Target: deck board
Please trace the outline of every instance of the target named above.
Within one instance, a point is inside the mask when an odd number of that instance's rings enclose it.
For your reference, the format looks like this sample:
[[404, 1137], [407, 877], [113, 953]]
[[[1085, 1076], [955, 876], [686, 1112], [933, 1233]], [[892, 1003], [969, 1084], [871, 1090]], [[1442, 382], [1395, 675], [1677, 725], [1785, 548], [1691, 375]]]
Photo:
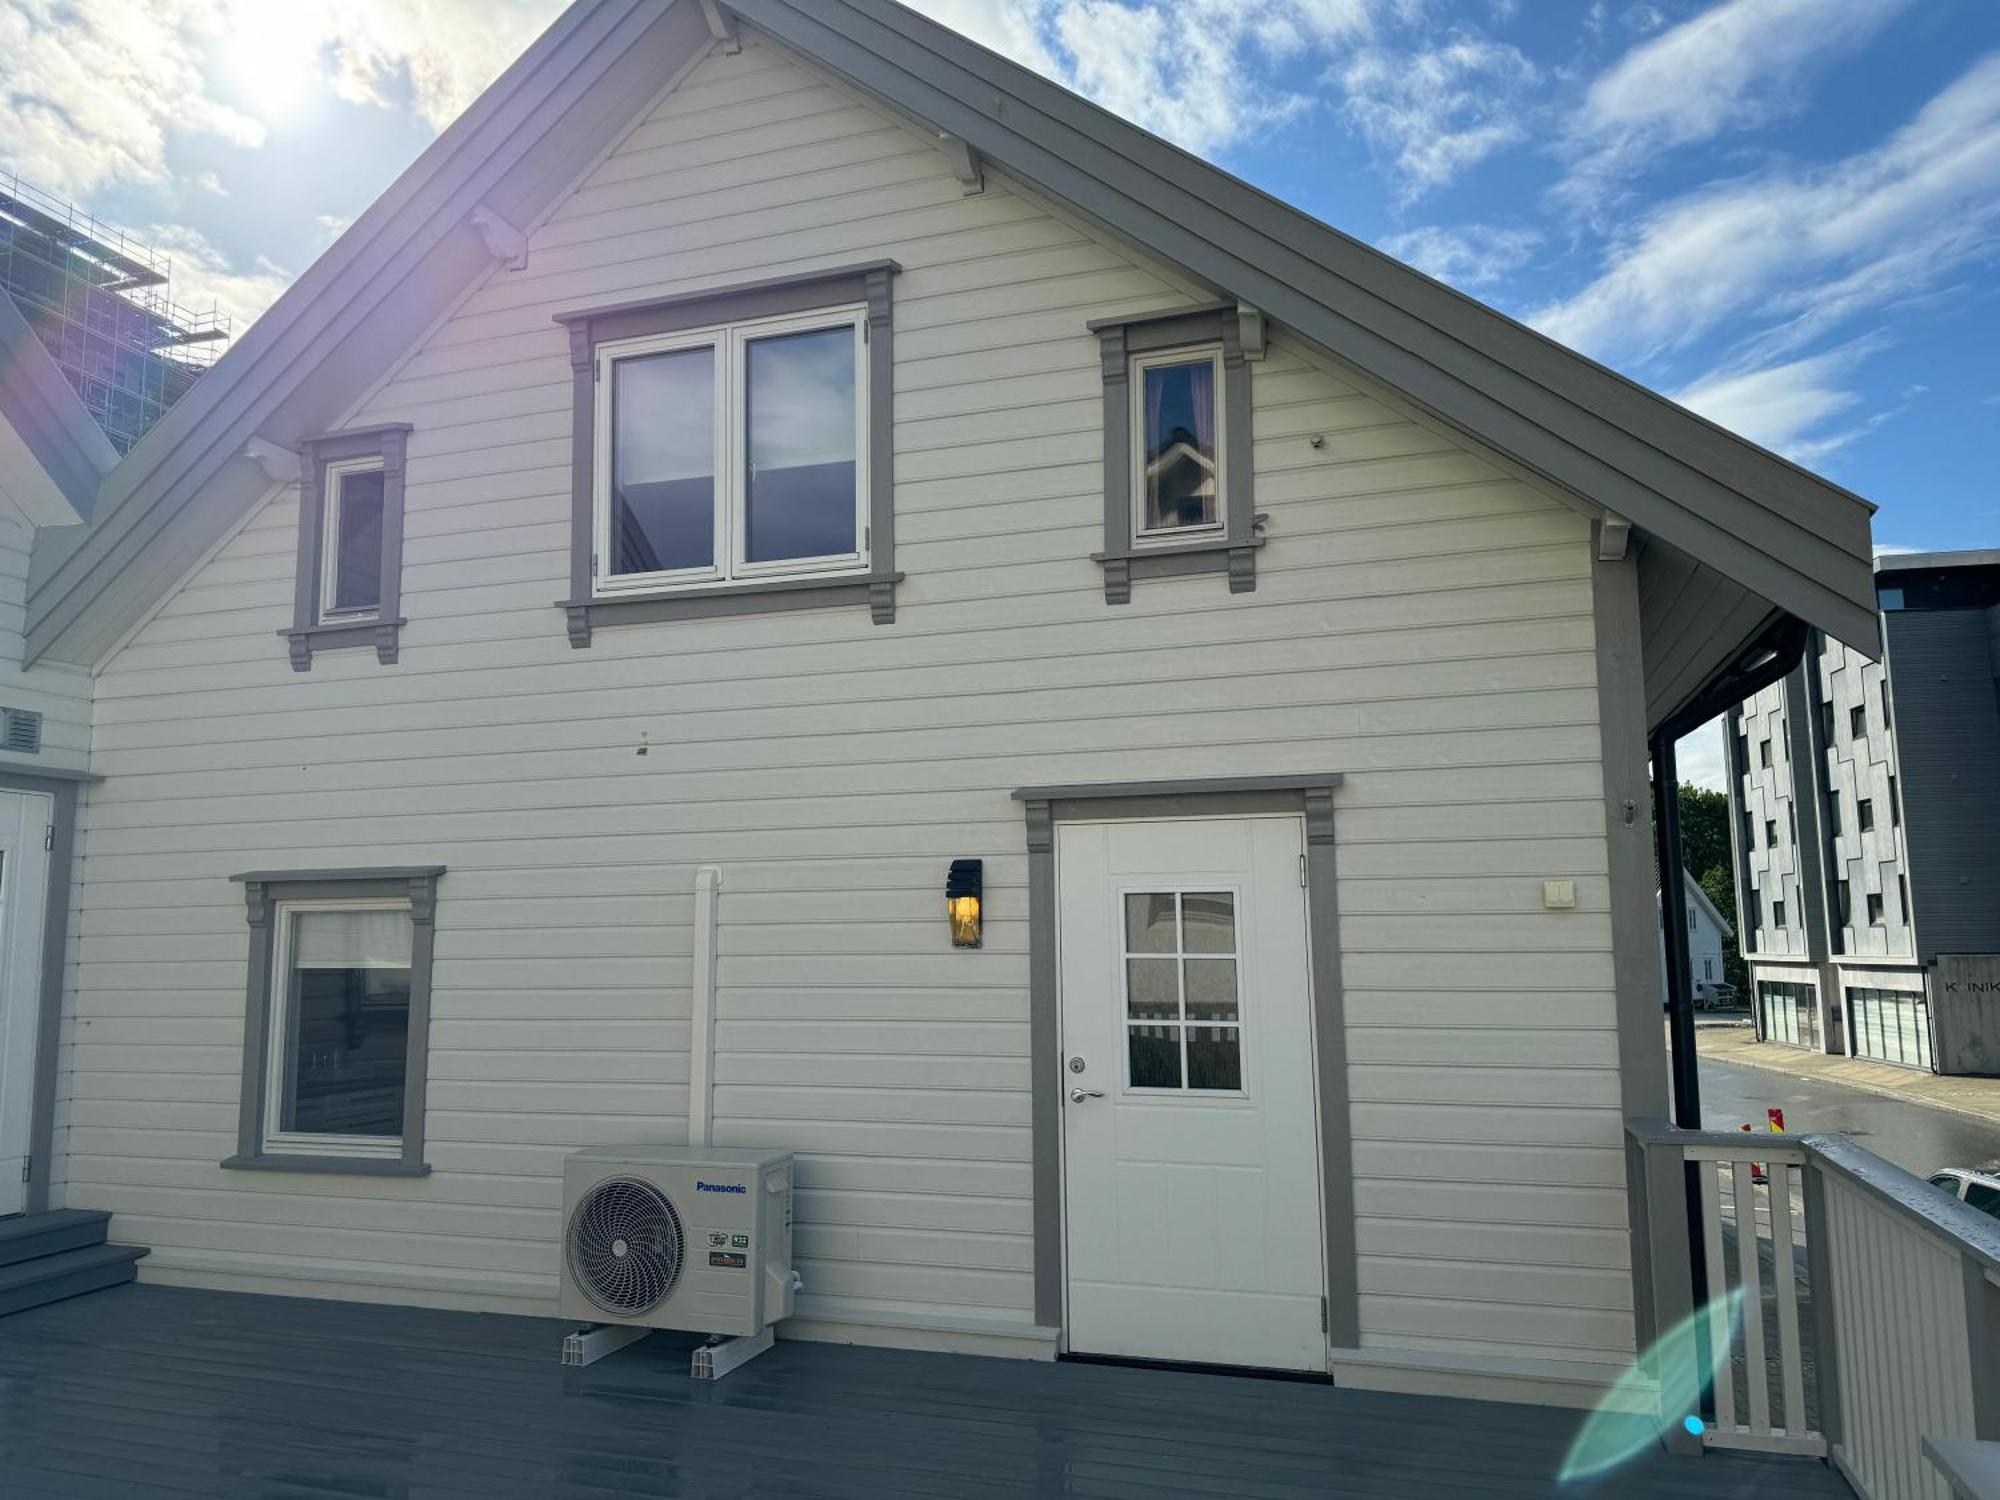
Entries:
[[1340, 1390], [1321, 1385], [1081, 1364], [1045, 1364], [788, 1342], [713, 1387], [687, 1379], [688, 1338], [659, 1334], [586, 1370], [562, 1370], [556, 1356], [566, 1325], [540, 1320], [237, 1295], [135, 1284], [0, 1320], [0, 1468], [7, 1500], [251, 1496], [298, 1500], [444, 1500], [461, 1497], [610, 1500], [614, 1497], [1155, 1496], [1468, 1500], [1604, 1494], [1640, 1500], [1846, 1500], [1847, 1487], [1820, 1463], [1732, 1454], [1676, 1461], [1654, 1452], [1596, 1486], [1557, 1487], [1552, 1478], [1579, 1418], [1576, 1412]]

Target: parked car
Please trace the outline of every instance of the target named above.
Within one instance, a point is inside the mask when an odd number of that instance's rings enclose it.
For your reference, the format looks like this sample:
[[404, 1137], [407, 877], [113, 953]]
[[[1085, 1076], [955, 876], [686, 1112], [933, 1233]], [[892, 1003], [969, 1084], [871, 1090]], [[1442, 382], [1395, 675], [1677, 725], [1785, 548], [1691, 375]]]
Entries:
[[1959, 1198], [1970, 1206], [1993, 1217], [2000, 1218], [2000, 1162], [1981, 1168], [1950, 1168], [1939, 1171], [1928, 1179], [1931, 1184]]

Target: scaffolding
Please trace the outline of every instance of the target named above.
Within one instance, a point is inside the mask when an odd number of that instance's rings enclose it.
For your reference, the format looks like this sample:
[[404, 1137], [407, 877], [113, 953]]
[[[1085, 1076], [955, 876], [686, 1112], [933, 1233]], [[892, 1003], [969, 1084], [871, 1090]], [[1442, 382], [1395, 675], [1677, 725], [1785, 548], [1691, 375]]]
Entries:
[[119, 454], [127, 452], [206, 370], [230, 335], [229, 319], [217, 312], [196, 314], [173, 303], [167, 295], [170, 259], [71, 205], [43, 193], [9, 173], [0, 173], [0, 290], [11, 296]]

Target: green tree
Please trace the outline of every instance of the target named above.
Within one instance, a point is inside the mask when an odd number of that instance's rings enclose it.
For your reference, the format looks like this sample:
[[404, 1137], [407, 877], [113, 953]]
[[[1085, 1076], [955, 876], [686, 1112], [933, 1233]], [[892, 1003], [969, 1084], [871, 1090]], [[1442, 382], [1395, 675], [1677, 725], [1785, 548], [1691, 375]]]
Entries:
[[[1723, 793], [1683, 784], [1679, 788], [1682, 853], [1684, 864], [1719, 912], [1734, 926], [1737, 916], [1733, 860], [1730, 841], [1728, 797]], [[1747, 985], [1747, 971], [1734, 936], [1723, 940], [1724, 976], [1742, 992]]]

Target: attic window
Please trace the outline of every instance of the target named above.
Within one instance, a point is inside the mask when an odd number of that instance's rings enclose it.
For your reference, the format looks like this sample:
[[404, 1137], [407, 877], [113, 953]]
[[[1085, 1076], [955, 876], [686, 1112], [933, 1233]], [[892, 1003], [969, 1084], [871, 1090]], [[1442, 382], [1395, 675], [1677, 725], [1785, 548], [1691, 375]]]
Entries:
[[1254, 591], [1256, 549], [1261, 545], [1253, 506], [1250, 437], [1252, 349], [1245, 342], [1246, 319], [1254, 326], [1256, 353], [1261, 353], [1262, 323], [1256, 314], [1231, 304], [1096, 322], [1088, 326], [1099, 340], [1103, 383], [1105, 541], [1093, 559], [1103, 567], [1106, 602], [1129, 603], [1133, 579], [1213, 572], [1227, 573], [1231, 592]]
[[42, 715], [38, 712], [12, 708], [0, 709], [0, 747], [11, 753], [29, 755], [40, 754], [42, 735]]
[[573, 378], [571, 593], [563, 602], [573, 646], [588, 647], [595, 627], [864, 603], [877, 624], [892, 623], [895, 613], [891, 289], [897, 265], [885, 261], [645, 302], [557, 315], [569, 332]]
[[388, 424], [315, 436], [301, 443], [299, 550], [293, 627], [285, 631], [294, 670], [309, 671], [315, 652], [339, 648], [373, 646], [381, 663], [394, 663], [399, 657], [401, 566], [408, 425]]

